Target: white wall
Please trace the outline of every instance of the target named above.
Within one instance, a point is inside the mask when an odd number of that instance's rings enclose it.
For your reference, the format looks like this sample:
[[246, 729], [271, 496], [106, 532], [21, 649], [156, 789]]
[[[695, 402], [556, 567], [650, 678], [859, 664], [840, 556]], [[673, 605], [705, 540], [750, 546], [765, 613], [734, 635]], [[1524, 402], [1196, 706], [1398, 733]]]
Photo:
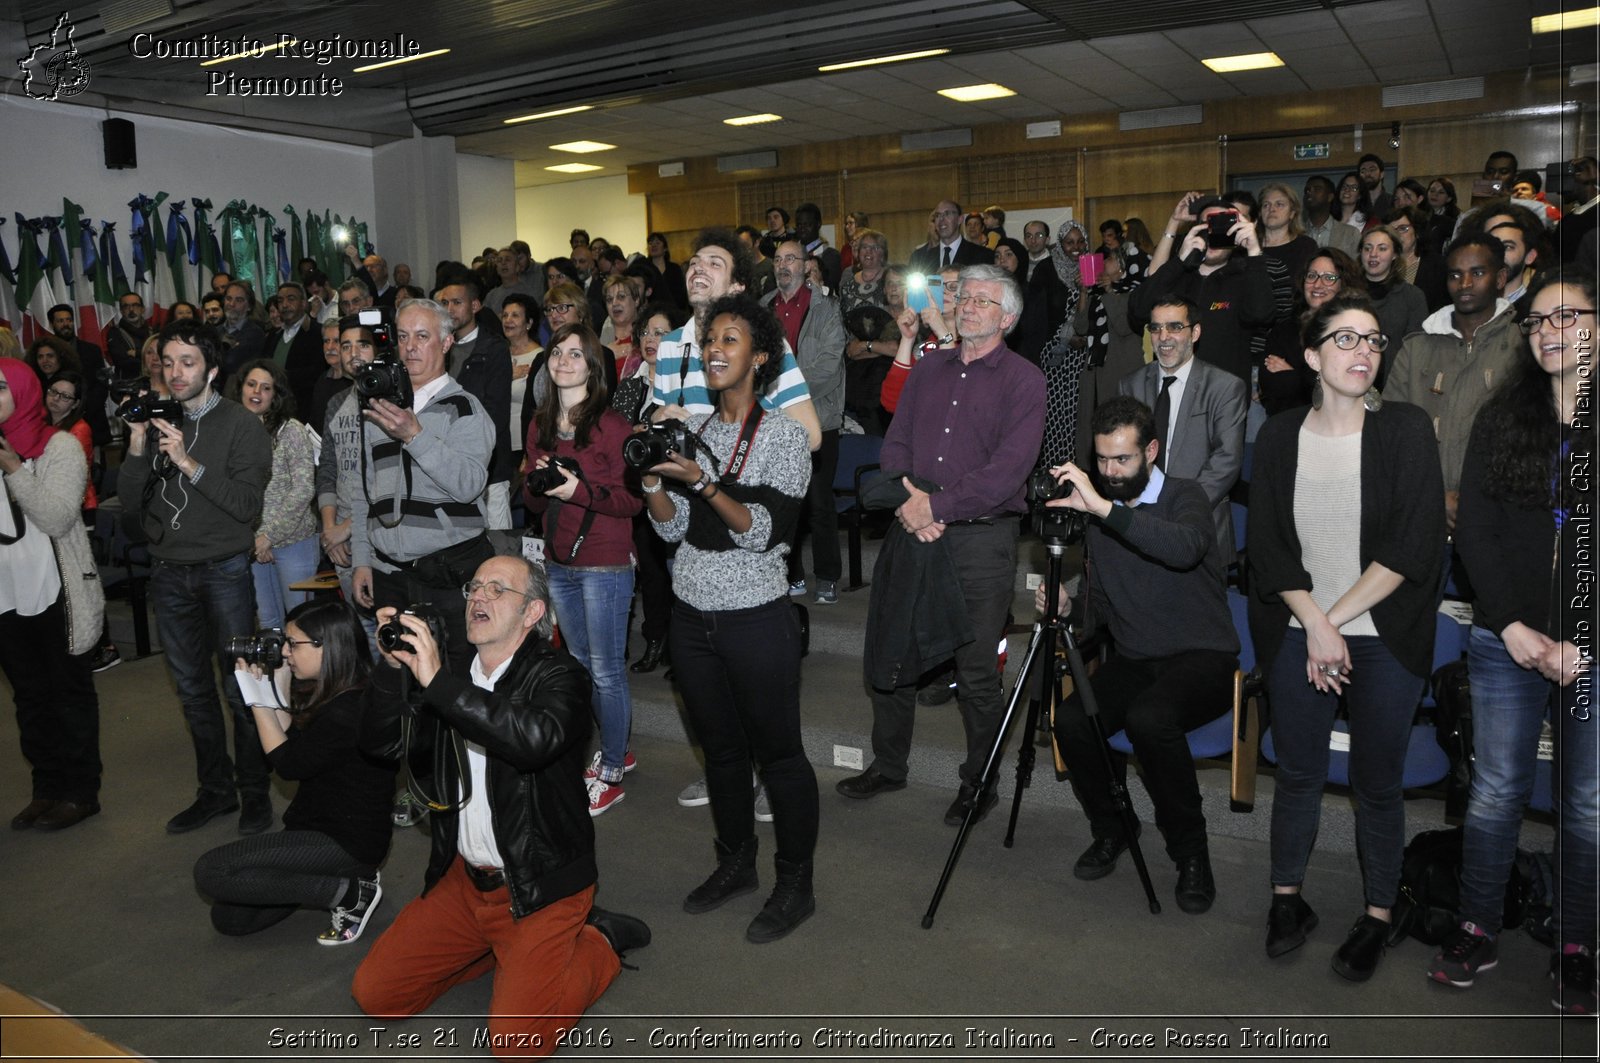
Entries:
[[646, 197], [628, 194], [626, 175], [618, 175], [546, 186], [517, 188], [516, 193], [517, 230], [520, 237], [529, 243], [535, 259], [540, 261], [568, 254], [570, 250], [569, 233], [575, 227], [585, 228], [592, 236], [602, 236], [628, 253], [643, 252], [647, 233]]
[[456, 157], [459, 206], [460, 248], [455, 256], [468, 263], [487, 246], [504, 247], [517, 237], [517, 195], [515, 185], [515, 164], [510, 160], [461, 154]]
[[[166, 190], [173, 197], [211, 199], [213, 219], [230, 199], [241, 198], [283, 219], [283, 205], [324, 210], [367, 221], [372, 240], [381, 240], [380, 219], [376, 219], [371, 149], [197, 123], [9, 96], [0, 98], [0, 124], [10, 148], [0, 169], [0, 213], [8, 217], [18, 211], [29, 217], [61, 214], [63, 196], [81, 205], [94, 221], [115, 220], [122, 254], [128, 256], [129, 199]], [[135, 124], [137, 169], [105, 169], [100, 122], [107, 117], [127, 118]], [[14, 219], [3, 231], [8, 248], [15, 249]]]

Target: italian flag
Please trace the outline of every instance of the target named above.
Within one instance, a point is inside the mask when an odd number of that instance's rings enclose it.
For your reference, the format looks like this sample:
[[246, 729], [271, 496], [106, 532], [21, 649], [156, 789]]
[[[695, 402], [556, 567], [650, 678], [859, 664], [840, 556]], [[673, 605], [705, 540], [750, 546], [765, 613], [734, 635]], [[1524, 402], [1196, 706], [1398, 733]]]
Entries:
[[25, 348], [40, 336], [50, 334], [48, 323], [48, 309], [59, 301], [50, 282], [47, 270], [48, 265], [38, 245], [38, 227], [18, 213], [16, 217], [18, 225], [19, 244], [16, 271], [15, 301], [20, 311], [22, 325], [17, 337]]

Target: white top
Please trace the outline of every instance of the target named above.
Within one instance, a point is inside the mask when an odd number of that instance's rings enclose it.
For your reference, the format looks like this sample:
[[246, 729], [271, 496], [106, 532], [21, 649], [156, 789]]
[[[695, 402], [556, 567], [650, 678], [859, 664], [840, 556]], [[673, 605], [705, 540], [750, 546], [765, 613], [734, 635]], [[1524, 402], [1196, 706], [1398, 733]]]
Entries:
[[[526, 390], [526, 374], [518, 378], [514, 373], [511, 389], [511, 400], [508, 424], [508, 439], [512, 441], [511, 451], [520, 453], [525, 448], [525, 439], [522, 433], [522, 414]], [[511, 356], [513, 368], [522, 367], [530, 367], [541, 352], [541, 348], [536, 347], [525, 354]]]
[[[0, 613], [15, 612], [22, 616], [36, 616], [44, 612], [60, 597], [62, 584], [49, 537], [13, 503], [4, 477], [0, 475], [0, 534], [7, 538], [19, 537], [16, 542], [0, 545]], [[31, 469], [33, 462], [30, 458], [23, 465]]]
[[[1361, 433], [1339, 436], [1322, 436], [1303, 426], [1299, 438], [1299, 460], [1295, 480], [1294, 517], [1301, 548], [1301, 560], [1312, 581], [1311, 598], [1325, 614], [1357, 581], [1362, 573], [1359, 556], [1361, 516]], [[1345, 623], [1339, 630], [1343, 636], [1379, 634], [1368, 611]], [[1291, 626], [1300, 626], [1297, 620], [1291, 619]]]
[[[460, 812], [458, 850], [464, 861], [478, 868], [503, 868], [504, 864], [494, 835], [492, 815], [488, 794], [486, 750], [478, 743], [465, 740], [471, 785], [470, 799]], [[475, 656], [469, 670], [470, 680], [480, 689], [492, 692], [496, 683], [509, 667], [514, 657], [509, 657], [488, 676], [481, 669], [481, 658]]]

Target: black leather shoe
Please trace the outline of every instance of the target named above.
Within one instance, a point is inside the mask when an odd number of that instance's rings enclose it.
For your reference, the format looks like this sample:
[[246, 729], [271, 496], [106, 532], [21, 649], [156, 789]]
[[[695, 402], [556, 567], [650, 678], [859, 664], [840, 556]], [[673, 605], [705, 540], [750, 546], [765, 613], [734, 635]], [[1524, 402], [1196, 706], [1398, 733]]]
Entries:
[[587, 922], [602, 934], [620, 958], [629, 951], [647, 946], [651, 943], [651, 932], [647, 924], [635, 917], [592, 906]]
[[1120, 834], [1106, 837], [1096, 837], [1091, 845], [1080, 855], [1073, 868], [1073, 877], [1085, 881], [1093, 881], [1109, 875], [1115, 868], [1118, 858], [1129, 846], [1128, 840]]
[[865, 772], [839, 781], [836, 785], [836, 791], [843, 796], [855, 799], [865, 799], [873, 797], [881, 793], [902, 790], [907, 786], [905, 780], [891, 780], [880, 774], [875, 767], [869, 767]]
[[57, 802], [35, 820], [33, 826], [35, 830], [47, 832], [61, 830], [71, 827], [100, 812], [100, 805], [92, 800], [85, 802], [63, 800]]
[[56, 799], [35, 798], [23, 809], [11, 819], [11, 830], [22, 830], [31, 829], [39, 819], [57, 803]]
[[946, 682], [940, 681], [925, 688], [917, 695], [917, 704], [928, 706], [934, 706], [946, 704], [956, 697], [957, 689], [954, 681]]
[[640, 659], [630, 666], [630, 671], [641, 674], [648, 673], [654, 671], [666, 656], [666, 640], [653, 640], [648, 642]]
[[714, 839], [718, 865], [716, 870], [687, 896], [682, 908], [690, 914], [700, 914], [714, 910], [734, 898], [754, 891], [758, 886], [758, 875], [755, 863], [759, 840], [752, 836], [737, 848], [730, 848], [719, 839]]
[[1207, 852], [1178, 861], [1178, 878], [1175, 890], [1177, 905], [1184, 911], [1191, 914], [1201, 914], [1209, 910], [1216, 896], [1216, 888]]
[[746, 939], [755, 944], [769, 943], [785, 936], [815, 912], [815, 902], [812, 886], [812, 862], [796, 863], [775, 859], [776, 884], [773, 892], [761, 911], [747, 928]]
[[969, 809], [977, 798], [977, 810], [973, 817], [973, 824], [979, 822], [998, 801], [997, 792], [992, 788], [985, 790], [979, 799], [977, 788], [970, 784], [963, 783], [956, 798], [945, 814], [944, 821], [946, 825], [959, 827], [965, 819]]
[[193, 804], [170, 819], [166, 825], [166, 832], [170, 834], [180, 834], [195, 830], [218, 817], [238, 810], [240, 806], [237, 797], [231, 793], [220, 795], [210, 795], [202, 793]]
[[1343, 945], [1338, 950], [1331, 964], [1335, 972], [1352, 981], [1366, 981], [1371, 977], [1384, 951], [1391, 924], [1364, 913], [1355, 923]]
[[251, 835], [261, 833], [271, 828], [274, 818], [270, 797], [267, 793], [247, 793], [242, 796], [242, 810], [239, 822], [239, 832], [243, 835]]
[[1289, 894], [1274, 894], [1269, 910], [1266, 952], [1269, 957], [1281, 956], [1302, 946], [1308, 934], [1318, 926], [1318, 917], [1299, 893]]

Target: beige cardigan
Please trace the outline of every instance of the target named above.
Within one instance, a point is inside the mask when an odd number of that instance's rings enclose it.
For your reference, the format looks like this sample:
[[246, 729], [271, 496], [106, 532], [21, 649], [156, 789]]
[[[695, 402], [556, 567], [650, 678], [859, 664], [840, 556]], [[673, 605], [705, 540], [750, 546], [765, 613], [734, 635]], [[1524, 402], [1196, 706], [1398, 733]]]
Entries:
[[76, 656], [98, 647], [104, 616], [104, 593], [82, 518], [81, 504], [88, 473], [82, 446], [69, 432], [54, 432], [40, 457], [5, 477], [7, 490], [28, 518], [51, 538], [54, 555], [66, 594], [64, 604], [68, 634], [68, 652]]

